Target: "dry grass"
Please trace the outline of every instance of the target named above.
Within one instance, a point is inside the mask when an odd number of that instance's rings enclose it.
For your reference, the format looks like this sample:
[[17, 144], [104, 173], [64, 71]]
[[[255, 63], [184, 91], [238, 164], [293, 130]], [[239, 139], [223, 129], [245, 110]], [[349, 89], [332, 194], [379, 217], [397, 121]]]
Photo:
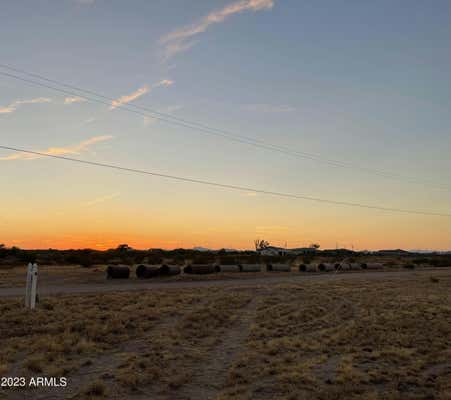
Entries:
[[86, 397], [91, 398], [101, 398], [106, 396], [108, 392], [107, 388], [104, 382], [100, 380], [96, 380], [83, 390], [83, 393]]
[[[70, 393], [63, 392], [59, 398], [189, 398], [184, 390], [194, 381], [216, 388], [213, 398], [222, 399], [451, 399], [451, 274], [444, 272], [438, 273], [424, 273], [383, 280], [368, 280], [306, 281], [298, 283], [239, 288], [160, 289], [139, 292], [45, 297], [34, 312], [24, 310], [21, 300], [8, 299], [0, 300], [0, 375], [53, 376], [68, 376]], [[205, 382], [197, 375], [202, 368], [211, 364], [211, 358], [252, 298], [256, 308], [247, 324], [250, 333], [234, 345], [238, 350], [231, 362]], [[29, 391], [15, 398], [34, 398]], [[198, 399], [206, 388], [199, 385]]]
[[292, 398], [327, 399], [333, 398], [348, 399], [374, 398], [383, 399], [426, 398], [451, 399], [451, 278], [440, 278], [440, 283], [423, 278], [405, 282], [388, 282], [320, 284], [321, 283], [280, 288], [261, 306], [247, 343], [247, 350], [229, 372], [227, 388], [222, 394], [221, 399], [237, 398], [250, 399]]
[[250, 294], [233, 292], [229, 293], [222, 290], [212, 291], [204, 301], [194, 305], [187, 313], [141, 343], [139, 347], [145, 351], [131, 353], [116, 370], [115, 375], [120, 383], [133, 389], [149, 385], [157, 387], [159, 391], [172, 390], [176, 389], [188, 382], [192, 375], [195, 365], [200, 364], [208, 355], [209, 350], [213, 348], [220, 340], [223, 330], [233, 322], [236, 312], [250, 300]]
[[[97, 367], [109, 373], [122, 391], [134, 390], [143, 385], [156, 382], [164, 387], [175, 388], [183, 384], [188, 379], [182, 365], [187, 362], [197, 362], [217, 341], [222, 329], [234, 319], [234, 312], [249, 301], [250, 295], [211, 289], [196, 289], [178, 290], [76, 296], [59, 296], [43, 300], [34, 312], [24, 309], [21, 300], [0, 300], [0, 335], [2, 342], [0, 349], [0, 367], [3, 375], [46, 376], [72, 376], [78, 379], [77, 375], [100, 360], [104, 360]], [[89, 388], [78, 393], [81, 398], [89, 398], [102, 395]], [[84, 377], [91, 379], [91, 373]]]
[[18, 362], [24, 371], [47, 373], [49, 368], [62, 367], [75, 367], [77, 362], [88, 356], [93, 357], [126, 341], [150, 331], [160, 320], [170, 315], [178, 315], [191, 300], [200, 298], [200, 293], [194, 290], [189, 293], [182, 291], [162, 297], [155, 293], [148, 292], [144, 293], [92, 295], [78, 296], [58, 296], [42, 300], [35, 312], [27, 311], [22, 305], [22, 300], [0, 300], [0, 335], [2, 342], [0, 349], [0, 365], [13, 365]]
[[[59, 284], [63, 282], [66, 283], [100, 283], [105, 282], [105, 266], [96, 266], [89, 268], [85, 268], [78, 266], [53, 266], [39, 265], [39, 280], [40, 284]], [[26, 273], [26, 265], [9, 268], [2, 266], [0, 269], [0, 287], [19, 287], [25, 285]]]

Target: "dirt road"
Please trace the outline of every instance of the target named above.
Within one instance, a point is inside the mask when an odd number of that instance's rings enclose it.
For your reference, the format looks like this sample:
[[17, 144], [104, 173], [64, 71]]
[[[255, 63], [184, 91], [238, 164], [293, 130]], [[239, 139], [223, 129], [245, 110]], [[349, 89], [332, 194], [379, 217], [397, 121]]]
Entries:
[[[235, 279], [222, 279], [220, 278], [212, 280], [169, 281], [163, 282], [156, 280], [145, 281], [135, 280], [107, 280], [103, 283], [81, 284], [69, 284], [62, 281], [59, 285], [53, 282], [48, 284], [42, 281], [39, 285], [39, 291], [40, 295], [74, 294], [87, 293], [99, 293], [121, 291], [130, 291], [156, 289], [190, 288], [211, 287], [249, 287], [261, 285], [275, 284], [298, 283], [306, 281], [369, 280], [398, 279], [408, 279], [420, 275], [428, 276], [451, 275], [451, 268], [437, 268], [412, 271], [372, 271], [337, 273], [307, 274], [303, 273], [287, 273], [279, 274], [275, 272], [273, 276], [269, 276], [241, 279], [239, 274]], [[18, 297], [24, 295], [24, 287], [9, 287], [0, 289], [0, 297]]]

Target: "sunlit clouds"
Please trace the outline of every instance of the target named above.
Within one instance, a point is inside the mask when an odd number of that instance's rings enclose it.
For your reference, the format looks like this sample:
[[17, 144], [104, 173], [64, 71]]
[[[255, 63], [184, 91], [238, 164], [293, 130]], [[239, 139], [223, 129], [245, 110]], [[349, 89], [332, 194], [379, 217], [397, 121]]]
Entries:
[[[22, 99], [16, 100], [5, 106], [0, 106], [0, 114], [9, 114], [14, 112], [18, 110], [22, 106], [27, 105], [48, 103], [52, 103], [56, 102], [52, 99], [47, 97], [38, 97], [36, 98], [26, 99]], [[63, 101], [64, 104], [68, 105], [76, 103], [86, 102], [87, 98], [76, 96], [72, 97], [65, 97]]]
[[37, 98], [17, 100], [16, 100], [6, 106], [0, 107], [0, 114], [6, 114], [15, 112], [18, 108], [24, 105], [47, 103], [53, 102], [52, 101], [52, 99], [44, 97], [39, 97]]
[[88, 100], [85, 98], [76, 96], [74, 97], [66, 97], [64, 100], [64, 104], [71, 104], [83, 102], [85, 102]]
[[110, 109], [112, 110], [123, 105], [128, 103], [146, 94], [150, 91], [150, 89], [147, 85], [142, 87], [127, 95], [124, 95], [113, 101], [112, 100]]
[[145, 85], [139, 88], [133, 92], [129, 94], [121, 96], [111, 102], [110, 111], [118, 107], [122, 106], [135, 100], [147, 94], [153, 89], [160, 87], [167, 87], [172, 86], [175, 82], [169, 79], [162, 79], [156, 83], [151, 86]]
[[153, 86], [156, 87], [163, 86], [167, 87], [170, 86], [174, 84], [174, 81], [169, 79], [164, 79], [160, 81], [155, 85]]
[[271, 9], [274, 5], [274, 0], [242, 0], [230, 4], [219, 10], [212, 12], [199, 20], [199, 21], [189, 26], [176, 30], [161, 38], [160, 41], [164, 48], [164, 57], [167, 59], [181, 52], [189, 50], [196, 42], [191, 39], [195, 36], [205, 32], [211, 25], [224, 22], [230, 16], [246, 11], [258, 11]]
[[[98, 143], [102, 142], [107, 141], [113, 138], [112, 136], [108, 135], [101, 136], [95, 136], [76, 144], [64, 147], [51, 147], [37, 152], [49, 155], [63, 156], [68, 155], [78, 155], [88, 150], [92, 146]], [[32, 160], [44, 157], [38, 154], [15, 153], [4, 157], [0, 157], [0, 160], [6, 161], [13, 160]]]

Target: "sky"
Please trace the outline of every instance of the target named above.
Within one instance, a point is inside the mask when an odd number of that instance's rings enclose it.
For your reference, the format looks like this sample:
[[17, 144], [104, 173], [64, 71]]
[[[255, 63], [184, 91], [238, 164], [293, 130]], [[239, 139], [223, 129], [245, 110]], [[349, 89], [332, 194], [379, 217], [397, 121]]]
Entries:
[[[95, 103], [79, 93], [62, 93], [3, 75], [12, 71], [0, 66], [0, 145], [184, 177], [345, 202], [446, 214], [451, 214], [451, 3], [447, 0], [425, 1], [329, 1], [301, 2], [297, 0], [154, 0], [27, 0], [2, 2], [0, 13], [0, 63], [92, 91], [113, 99]], [[135, 248], [203, 247], [249, 249], [257, 237], [278, 246], [299, 247], [318, 242], [322, 248], [387, 249], [451, 249], [451, 218], [384, 211], [238, 191], [89, 166], [0, 149], [0, 243], [25, 248], [110, 248], [124, 242]], [[318, 155], [316, 160], [265, 149], [123, 110], [136, 105], [301, 153]], [[346, 169], [323, 161], [336, 160], [353, 165]], [[367, 170], [390, 171], [390, 177]]]

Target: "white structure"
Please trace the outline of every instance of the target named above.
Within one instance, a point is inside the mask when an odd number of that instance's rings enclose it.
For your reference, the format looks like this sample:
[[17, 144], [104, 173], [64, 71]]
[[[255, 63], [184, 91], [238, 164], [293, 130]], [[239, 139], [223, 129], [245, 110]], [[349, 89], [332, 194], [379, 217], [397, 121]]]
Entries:
[[35, 262], [35, 264], [29, 263], [27, 270], [26, 290], [25, 297], [25, 305], [27, 308], [34, 309], [36, 305], [37, 293], [38, 266]]
[[266, 256], [275, 256], [294, 255], [298, 255], [315, 253], [317, 251], [316, 249], [311, 247], [305, 248], [296, 248], [290, 249], [272, 246], [267, 246], [266, 248], [257, 250], [261, 255]]

